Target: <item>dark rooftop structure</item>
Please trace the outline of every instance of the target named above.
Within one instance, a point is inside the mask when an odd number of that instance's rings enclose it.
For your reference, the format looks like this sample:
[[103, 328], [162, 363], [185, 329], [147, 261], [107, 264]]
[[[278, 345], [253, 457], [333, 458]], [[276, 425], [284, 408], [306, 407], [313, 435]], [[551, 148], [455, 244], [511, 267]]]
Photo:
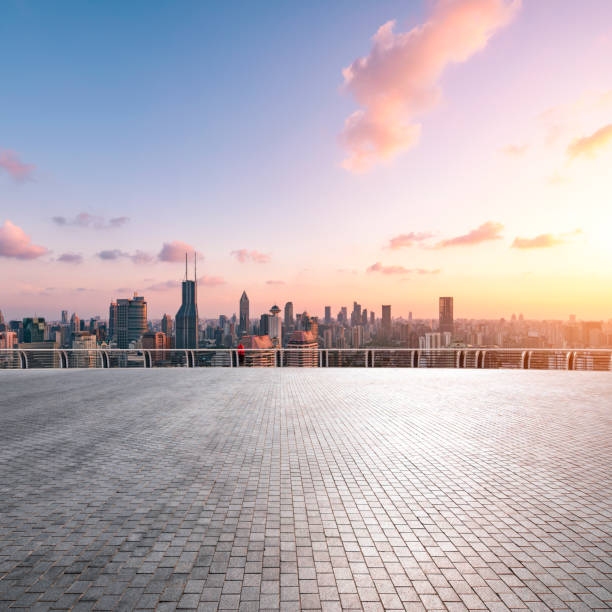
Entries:
[[143, 610], [487, 610], [610, 609], [612, 605], [612, 378], [600, 372], [391, 369], [191, 369], [0, 371], [0, 517], [0, 609]]

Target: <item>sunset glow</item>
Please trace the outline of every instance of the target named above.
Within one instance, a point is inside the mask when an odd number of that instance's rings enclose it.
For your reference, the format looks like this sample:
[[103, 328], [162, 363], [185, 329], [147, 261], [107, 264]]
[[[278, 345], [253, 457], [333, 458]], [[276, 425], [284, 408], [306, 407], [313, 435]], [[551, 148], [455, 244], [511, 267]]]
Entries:
[[605, 0], [439, 0], [432, 2], [339, 2], [324, 4], [246, 3], [226, 8], [205, 3], [7, 3], [0, 24], [0, 48], [7, 61], [2, 68], [0, 151], [0, 268], [3, 278], [0, 307], [6, 318], [37, 314], [54, 318], [65, 307], [84, 316], [105, 315], [111, 299], [144, 293], [152, 317], [177, 310], [186, 252], [198, 255], [200, 317], [237, 313], [239, 296], [246, 289], [254, 314], [292, 299], [297, 309], [319, 315], [329, 303], [334, 313], [354, 300], [379, 313], [381, 304], [393, 304], [394, 316], [437, 317], [437, 296], [454, 295], [456, 317], [507, 317], [520, 312], [531, 318], [610, 319], [612, 310], [612, 3]]

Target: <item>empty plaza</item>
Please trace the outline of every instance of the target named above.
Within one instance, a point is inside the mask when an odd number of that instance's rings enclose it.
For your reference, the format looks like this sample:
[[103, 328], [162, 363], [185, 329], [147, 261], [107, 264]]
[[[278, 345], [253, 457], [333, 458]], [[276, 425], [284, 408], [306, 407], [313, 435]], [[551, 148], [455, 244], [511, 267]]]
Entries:
[[0, 608], [99, 610], [218, 610], [407, 610], [610, 609], [612, 601], [612, 377], [604, 372], [380, 369], [189, 369], [0, 371]]

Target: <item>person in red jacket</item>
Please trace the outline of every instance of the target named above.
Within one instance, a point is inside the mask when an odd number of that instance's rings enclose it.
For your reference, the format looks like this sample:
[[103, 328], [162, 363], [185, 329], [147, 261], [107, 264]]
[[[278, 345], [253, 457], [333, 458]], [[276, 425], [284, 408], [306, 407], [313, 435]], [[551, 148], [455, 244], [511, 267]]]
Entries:
[[242, 343], [239, 343], [238, 347], [237, 348], [239, 365], [244, 365], [245, 357], [245, 352], [244, 347]]

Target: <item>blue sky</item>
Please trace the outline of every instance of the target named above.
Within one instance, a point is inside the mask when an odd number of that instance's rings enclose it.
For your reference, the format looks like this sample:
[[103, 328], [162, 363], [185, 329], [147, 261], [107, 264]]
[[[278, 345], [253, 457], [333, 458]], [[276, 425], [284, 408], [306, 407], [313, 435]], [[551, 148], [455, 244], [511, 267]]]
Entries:
[[[602, 161], [570, 167], [562, 156], [570, 139], [588, 135], [612, 119], [609, 107], [584, 110], [556, 151], [532, 146], [544, 139], [538, 117], [552, 107], [570, 107], [578, 99], [603, 95], [612, 88], [612, 4], [594, 0], [582, 2], [524, 2], [510, 23], [498, 26], [484, 49], [449, 67], [440, 79], [441, 101], [417, 118], [422, 128], [417, 145], [358, 176], [340, 167], [345, 154], [337, 142], [346, 118], [360, 106], [350, 92], [342, 91], [342, 69], [370, 52], [372, 36], [383, 23], [396, 18], [398, 32], [424, 23], [436, 2], [231, 3], [173, 2], [6, 2], [0, 19], [0, 83], [0, 150], [9, 150], [36, 167], [27, 181], [0, 174], [0, 223], [10, 219], [48, 253], [34, 259], [0, 258], [0, 268], [11, 280], [11, 291], [0, 308], [20, 317], [35, 308], [53, 317], [64, 307], [100, 315], [120, 288], [145, 292], [153, 314], [177, 310], [178, 290], [147, 292], [147, 287], [182, 277], [182, 266], [162, 261], [145, 266], [100, 260], [96, 254], [105, 249], [158, 254], [164, 242], [183, 241], [203, 253], [202, 273], [224, 281], [201, 292], [203, 314], [232, 313], [244, 287], [258, 310], [291, 298], [316, 314], [330, 301], [335, 309], [356, 299], [377, 309], [381, 300], [397, 304], [397, 314], [434, 314], [437, 294], [458, 294], [466, 316], [504, 316], [510, 294], [517, 301], [512, 310], [554, 316], [576, 311], [607, 318], [610, 292], [592, 292], [581, 302], [572, 296], [559, 303], [564, 283], [581, 281], [587, 286], [609, 281], [605, 267], [584, 269], [588, 258], [612, 261], [600, 234], [608, 184], [601, 178]], [[504, 240], [452, 252], [418, 248], [391, 253], [383, 247], [397, 233], [430, 232], [441, 239], [467, 233], [490, 220], [505, 225]], [[515, 236], [564, 235], [578, 228], [588, 237], [557, 248], [518, 253], [508, 249]], [[128, 216], [130, 222], [112, 231], [56, 225], [50, 219], [57, 214], [70, 219], [83, 212], [106, 218]], [[441, 270], [429, 276], [376, 275], [365, 271], [377, 261], [409, 269]], [[269, 254], [268, 264], [239, 263], [230, 254], [240, 248]], [[531, 147], [518, 160], [499, 152], [508, 145]], [[580, 211], [575, 203], [593, 181], [599, 186]], [[56, 259], [65, 252], [81, 255], [81, 265], [60, 264]], [[539, 291], [543, 279], [555, 279], [551, 298]], [[490, 295], [491, 282], [520, 289]], [[569, 182], [552, 188], [549, 179], [556, 172]]]

